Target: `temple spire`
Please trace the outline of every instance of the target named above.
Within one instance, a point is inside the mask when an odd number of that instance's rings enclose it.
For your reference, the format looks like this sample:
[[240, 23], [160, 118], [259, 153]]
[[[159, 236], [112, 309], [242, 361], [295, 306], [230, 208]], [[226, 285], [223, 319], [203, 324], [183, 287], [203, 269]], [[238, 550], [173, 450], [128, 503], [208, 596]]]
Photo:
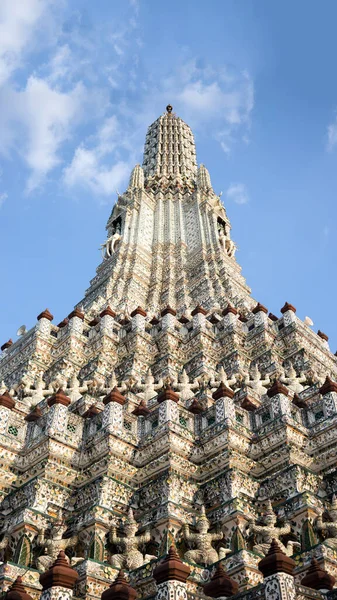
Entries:
[[172, 111], [172, 107], [169, 103], [166, 108], [166, 113], [160, 116], [148, 129], [145, 144], [143, 166], [145, 178], [148, 184], [152, 184], [154, 178], [156, 180], [170, 177], [176, 179], [183, 180], [191, 185], [195, 185], [197, 172], [196, 153], [194, 138], [193, 134], [190, 128], [181, 118], [176, 116]]

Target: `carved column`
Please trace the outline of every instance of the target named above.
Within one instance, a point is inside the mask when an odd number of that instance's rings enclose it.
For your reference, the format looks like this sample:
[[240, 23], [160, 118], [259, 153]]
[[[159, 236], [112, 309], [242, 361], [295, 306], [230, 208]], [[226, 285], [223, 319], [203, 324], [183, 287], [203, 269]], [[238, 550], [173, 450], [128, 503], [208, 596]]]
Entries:
[[151, 412], [147, 407], [143, 398], [140, 402], [132, 412], [137, 418], [137, 433], [139, 437], [145, 434], [145, 419]]
[[267, 323], [268, 315], [268, 309], [261, 304], [259, 302], [252, 311], [254, 315], [254, 323], [255, 327], [257, 327], [261, 325], [265, 325]]
[[271, 597], [275, 600], [296, 600], [296, 592], [293, 574], [294, 568], [296, 564], [294, 560], [287, 556], [281, 549], [275, 539], [273, 539], [268, 554], [259, 562], [258, 567], [264, 576], [265, 592], [265, 596], [266, 600], [270, 600]]
[[291, 404], [288, 395], [288, 388], [277, 380], [276, 380], [270, 388], [268, 389], [267, 394], [271, 401], [271, 406], [274, 419], [285, 415], [291, 417]]
[[67, 408], [71, 402], [70, 398], [66, 396], [63, 390], [59, 389], [53, 396], [48, 399], [47, 403], [50, 408], [48, 415], [46, 429], [46, 434], [50, 436], [56, 433], [60, 434], [65, 433], [67, 425], [68, 417], [68, 412]]
[[52, 321], [54, 317], [53, 316], [48, 309], [45, 309], [44, 311], [37, 316], [38, 323], [37, 326], [37, 331], [47, 336], [51, 335], [50, 334], [51, 328], [51, 321]]
[[179, 400], [179, 396], [169, 387], [163, 389], [157, 397], [157, 401], [160, 405], [159, 412], [159, 425], [163, 425], [165, 423], [169, 421], [179, 421], [179, 412], [177, 404]]
[[283, 319], [285, 327], [286, 326], [290, 325], [292, 323], [296, 322], [296, 317], [295, 312], [296, 314], [296, 308], [292, 305], [287, 302], [286, 302], [282, 308], [281, 307], [281, 312], [283, 315]]
[[78, 577], [78, 573], [70, 567], [63, 551], [61, 551], [53, 564], [47, 572], [40, 574], [40, 582], [42, 586], [42, 592], [39, 600], [70, 600], [73, 596], [73, 590]]
[[236, 324], [238, 317], [237, 318], [238, 313], [236, 309], [228, 303], [227, 307], [223, 310], [222, 314], [224, 318], [223, 321], [224, 327], [225, 329], [231, 326]]
[[185, 564], [181, 560], [173, 546], [171, 546], [167, 555], [163, 561], [158, 564], [154, 570], [153, 575], [157, 585], [157, 589], [156, 600], [167, 600], [168, 598], [171, 600], [187, 600], [187, 593], [186, 582], [190, 572], [190, 568]]
[[194, 329], [200, 327], [202, 328], [205, 327], [207, 311], [201, 306], [199, 304], [192, 312], [191, 314], [193, 318], [193, 327]]
[[162, 327], [163, 329], [174, 328], [176, 321], [176, 311], [169, 306], [166, 307], [166, 308], [162, 310], [161, 314], [162, 318]]
[[112, 335], [113, 331], [114, 322], [116, 315], [116, 314], [109, 306], [103, 310], [100, 314], [101, 319], [100, 324], [100, 330], [103, 334], [107, 334]]
[[219, 387], [212, 395], [215, 401], [215, 412], [216, 422], [220, 422], [227, 418], [232, 420], [234, 423], [235, 419], [235, 406], [233, 398], [234, 398], [234, 393], [231, 389], [224, 385], [224, 383], [220, 383]]
[[2, 395], [0, 395], [0, 434], [3, 434], [7, 432], [8, 424], [9, 419], [11, 411], [15, 406], [15, 402], [7, 391]]
[[103, 412], [103, 416], [102, 425], [109, 433], [116, 433], [121, 431], [123, 426], [123, 406], [127, 400], [125, 398], [118, 390], [116, 386], [103, 400], [105, 407]]
[[84, 314], [77, 308], [76, 308], [68, 315], [69, 321], [69, 331], [73, 333], [74, 332], [80, 334], [82, 334], [83, 330], [83, 326]]
[[323, 402], [325, 417], [329, 417], [337, 412], [337, 383], [332, 380], [327, 376], [325, 381], [323, 385], [319, 391], [321, 395], [322, 393], [323, 398]]
[[145, 319], [147, 315], [147, 313], [139, 306], [131, 313], [132, 323], [132, 330], [135, 331], [144, 331], [145, 329]]

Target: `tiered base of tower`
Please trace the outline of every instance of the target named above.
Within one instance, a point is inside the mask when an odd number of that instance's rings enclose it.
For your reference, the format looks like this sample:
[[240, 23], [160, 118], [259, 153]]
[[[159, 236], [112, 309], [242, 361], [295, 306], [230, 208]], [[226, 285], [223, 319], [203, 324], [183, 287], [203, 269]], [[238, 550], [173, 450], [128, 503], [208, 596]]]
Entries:
[[[5, 343], [0, 362], [0, 415], [2, 527], [0, 578], [4, 591], [20, 574], [32, 598], [40, 598], [39, 574], [47, 569], [62, 549], [79, 575], [74, 594], [82, 598], [99, 598], [123, 567], [139, 598], [153, 597], [159, 592], [152, 571], [173, 543], [182, 561], [190, 566], [186, 590], [187, 598], [205, 597], [204, 588], [220, 559], [228, 576], [236, 582], [242, 598], [320, 598], [321, 593], [300, 585], [314, 556], [324, 571], [337, 577], [337, 475], [336, 471], [337, 365], [324, 334], [317, 335], [297, 318], [294, 307], [286, 303], [279, 318], [269, 314], [261, 304], [243, 316], [229, 304], [225, 310], [208, 313], [198, 305], [190, 316], [177, 316], [172, 308], [163, 309], [161, 317], [154, 319], [139, 307], [129, 317], [118, 317], [109, 307], [89, 320], [78, 308], [56, 327], [48, 310], [39, 315], [37, 325], [12, 345]], [[273, 538], [277, 539], [286, 554], [295, 560], [293, 595], [264, 596], [266, 580], [258, 566]], [[200, 548], [202, 531], [208, 539], [204, 554]], [[138, 534], [126, 534], [127, 526]]]

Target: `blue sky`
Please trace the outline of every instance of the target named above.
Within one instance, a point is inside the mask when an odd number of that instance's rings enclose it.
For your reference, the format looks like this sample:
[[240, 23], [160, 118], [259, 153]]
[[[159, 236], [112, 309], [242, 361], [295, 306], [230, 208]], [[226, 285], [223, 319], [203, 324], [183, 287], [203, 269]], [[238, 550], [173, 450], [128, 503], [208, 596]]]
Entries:
[[147, 126], [164, 111], [167, 102], [194, 129], [198, 159], [209, 168], [215, 192], [220, 192], [232, 224], [232, 237], [240, 247], [237, 256], [254, 297], [277, 315], [286, 300], [296, 306], [299, 317], [311, 316], [315, 327], [329, 335], [333, 353], [337, 348], [337, 325], [334, 314], [337, 285], [334, 275], [337, 257], [336, 246], [337, 149], [336, 2], [305, 0], [274, 2], [267, 0], [173, 0], [166, 2], [155, 0], [0, 0], [0, 190], [1, 278], [0, 343], [15, 337], [19, 324], [34, 325], [38, 313], [48, 306], [58, 323], [81, 298], [100, 260], [99, 246], [105, 240], [105, 225], [116, 198], [116, 189], [123, 192], [132, 166], [142, 159], [142, 149]]

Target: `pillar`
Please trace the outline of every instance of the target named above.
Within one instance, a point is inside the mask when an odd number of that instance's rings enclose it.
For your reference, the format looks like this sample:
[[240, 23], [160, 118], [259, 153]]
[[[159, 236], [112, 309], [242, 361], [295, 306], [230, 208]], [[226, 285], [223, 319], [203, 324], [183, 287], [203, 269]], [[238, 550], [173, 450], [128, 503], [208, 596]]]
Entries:
[[79, 333], [77, 334], [82, 334], [83, 330], [83, 326], [84, 314], [78, 309], [80, 308], [76, 308], [68, 315], [69, 323], [69, 330], [72, 332]]
[[235, 413], [234, 394], [233, 390], [229, 388], [222, 382], [221, 382], [218, 388], [212, 395], [212, 396], [215, 401], [215, 414], [216, 422], [220, 422], [228, 418], [235, 422]]
[[47, 336], [51, 335], [50, 334], [51, 328], [51, 323], [54, 317], [53, 316], [48, 309], [45, 309], [44, 311], [40, 313], [37, 317], [38, 324], [37, 325], [37, 331]]
[[267, 394], [271, 400], [272, 414], [273, 418], [281, 417], [285, 415], [291, 417], [291, 403], [288, 396], [288, 391], [287, 387], [283, 385], [279, 380], [275, 380], [272, 386], [268, 389]]
[[317, 334], [321, 339], [325, 348], [330, 351], [330, 349], [328, 341], [329, 339], [327, 335], [320, 330], [318, 330]]
[[7, 432], [8, 424], [9, 419], [11, 411], [15, 406], [15, 402], [10, 395], [7, 390], [4, 394], [0, 395], [0, 434], [3, 434]]
[[294, 560], [287, 556], [281, 549], [275, 539], [273, 539], [268, 554], [259, 562], [258, 567], [262, 573], [264, 578], [265, 592], [265, 599], [277, 598], [279, 600], [296, 600], [296, 592], [293, 574], [294, 568], [296, 564]]
[[145, 329], [145, 319], [147, 315], [147, 314], [139, 305], [132, 313], [131, 311], [132, 325], [132, 330], [135, 331], [144, 331]]
[[162, 321], [162, 327], [163, 331], [165, 329], [174, 328], [176, 321], [176, 311], [169, 306], [166, 307], [166, 308], [161, 311]]
[[296, 308], [292, 305], [287, 302], [286, 301], [284, 305], [281, 309], [281, 312], [283, 316], [284, 326], [287, 326], [296, 321], [296, 317], [295, 312], [296, 314]]
[[66, 396], [63, 390], [59, 389], [56, 393], [47, 400], [47, 403], [50, 408], [47, 419], [46, 432], [47, 435], [52, 435], [55, 433], [62, 434], [66, 432], [67, 423], [68, 419], [68, 407], [71, 402], [70, 398]]
[[238, 317], [238, 312], [229, 302], [227, 306], [223, 311], [222, 314], [224, 318], [223, 321], [224, 327], [225, 329], [232, 326], [236, 324]]
[[100, 329], [103, 334], [107, 334], [112, 335], [113, 331], [114, 322], [116, 315], [116, 314], [109, 306], [103, 310], [100, 314], [101, 319], [100, 324]]
[[323, 385], [319, 390], [320, 393], [323, 397], [323, 403], [325, 416], [329, 417], [337, 412], [337, 383], [332, 380], [328, 375]]
[[56, 560], [52, 565], [49, 570], [41, 574], [39, 579], [42, 586], [42, 592], [39, 600], [71, 600], [73, 596], [73, 590], [76, 582], [79, 576], [75, 570], [71, 568], [66, 558], [64, 551], [61, 551]]
[[123, 406], [126, 401], [125, 397], [118, 391], [117, 387], [114, 387], [112, 391], [104, 398], [103, 402], [105, 406], [103, 413], [102, 425], [103, 429], [106, 429], [109, 433], [113, 433], [120, 432], [123, 426]]
[[206, 318], [207, 312], [202, 306], [198, 305], [197, 305], [195, 309], [193, 310], [191, 314], [193, 318], [193, 327], [194, 329], [200, 327], [200, 328], [204, 328], [206, 323]]
[[173, 545], [171, 546], [167, 555], [155, 568], [153, 572], [153, 576], [156, 582], [157, 586], [156, 600], [187, 600], [187, 589], [186, 582], [190, 572], [190, 567], [182, 562]]
[[179, 412], [178, 407], [179, 397], [170, 387], [166, 387], [158, 394], [157, 401], [160, 405], [159, 412], [159, 426], [169, 421], [179, 422]]
[[140, 402], [132, 412], [137, 418], [137, 432], [138, 436], [141, 436], [145, 434], [145, 420], [146, 418], [151, 412], [147, 407], [143, 398]]
[[254, 315], [254, 326], [257, 327], [261, 325], [265, 325], [267, 323], [268, 317], [268, 309], [261, 304], [259, 303], [253, 308], [252, 312]]

